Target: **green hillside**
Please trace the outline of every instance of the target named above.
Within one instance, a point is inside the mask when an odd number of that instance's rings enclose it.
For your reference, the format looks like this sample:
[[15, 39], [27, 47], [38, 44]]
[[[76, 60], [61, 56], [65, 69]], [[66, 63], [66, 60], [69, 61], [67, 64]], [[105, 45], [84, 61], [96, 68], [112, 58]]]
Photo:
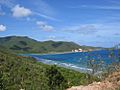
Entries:
[[[8, 52], [2, 49], [4, 47], [0, 47], [0, 82], [0, 90], [18, 90], [22, 89], [27, 90], [64, 90], [69, 87], [79, 85], [85, 85], [92, 82], [97, 80], [98, 79], [87, 74], [85, 74], [71, 70], [59, 67], [46, 65], [36, 61], [36, 60], [30, 57], [26, 57], [18, 56], [15, 55], [10, 52]], [[51, 87], [54, 87], [54, 89], [51, 89]]]
[[18, 52], [20, 52], [27, 53], [25, 52], [29, 53], [27, 52], [32, 53], [41, 53], [54, 52], [58, 52], [71, 51], [73, 49], [79, 48], [79, 45], [76, 44], [72, 42], [63, 42], [61, 41], [57, 42], [51, 41], [39, 42], [30, 38], [26, 37], [13, 36], [9, 36], [9, 37], [0, 38], [0, 45], [1, 45], [13, 51]]
[[10, 36], [8, 37], [4, 37], [0, 38], [0, 45], [6, 47], [6, 48], [15, 52], [24, 53], [43, 53], [58, 52], [62, 52], [73, 51], [71, 50], [81, 48], [86, 49], [98, 49], [94, 47], [82, 46], [81, 46], [73, 42], [69, 42], [57, 41], [59, 42], [52, 41], [48, 41], [40, 42], [27, 37], [14, 36]]

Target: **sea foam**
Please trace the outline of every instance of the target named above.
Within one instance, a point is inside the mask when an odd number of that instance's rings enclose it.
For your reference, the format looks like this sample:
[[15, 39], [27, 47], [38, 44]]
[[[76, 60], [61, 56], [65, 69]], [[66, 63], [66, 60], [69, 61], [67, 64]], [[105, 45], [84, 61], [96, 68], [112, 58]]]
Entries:
[[57, 61], [50, 60], [46, 59], [41, 59], [38, 57], [36, 57], [34, 56], [35, 59], [45, 64], [53, 65], [57, 65], [63, 67], [70, 69], [76, 70], [79, 71], [84, 72], [88, 73], [86, 72], [90, 73], [92, 70], [93, 69], [81, 67], [73, 64], [68, 63], [64, 63]]

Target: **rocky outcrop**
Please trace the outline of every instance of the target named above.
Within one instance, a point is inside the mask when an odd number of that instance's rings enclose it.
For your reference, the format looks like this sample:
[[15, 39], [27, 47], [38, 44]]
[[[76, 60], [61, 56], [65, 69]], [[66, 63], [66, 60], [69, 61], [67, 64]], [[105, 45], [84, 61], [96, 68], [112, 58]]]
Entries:
[[115, 90], [117, 87], [117, 85], [107, 81], [105, 82], [95, 82], [87, 86], [80, 86], [72, 87], [66, 90]]
[[116, 90], [119, 86], [120, 88], [120, 72], [114, 72], [114, 73], [108, 76], [104, 81], [100, 82], [95, 82], [86, 86], [80, 86], [72, 87], [66, 90]]

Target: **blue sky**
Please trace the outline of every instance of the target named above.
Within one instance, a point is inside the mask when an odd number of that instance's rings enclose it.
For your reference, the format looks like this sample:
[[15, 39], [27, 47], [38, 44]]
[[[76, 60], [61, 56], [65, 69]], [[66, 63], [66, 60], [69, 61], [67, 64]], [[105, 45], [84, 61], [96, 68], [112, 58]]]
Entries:
[[28, 36], [34, 39], [41, 41], [49, 40], [62, 41], [72, 41], [77, 43], [81, 45], [98, 46], [107, 47], [111, 47], [120, 42], [120, 1], [118, 0], [0, 0], [0, 35], [1, 37], [15, 35], [24, 36]]

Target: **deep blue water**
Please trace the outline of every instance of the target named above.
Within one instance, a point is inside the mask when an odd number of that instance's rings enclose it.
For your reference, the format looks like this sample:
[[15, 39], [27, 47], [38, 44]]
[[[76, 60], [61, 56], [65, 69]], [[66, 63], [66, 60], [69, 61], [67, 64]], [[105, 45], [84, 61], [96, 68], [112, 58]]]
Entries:
[[[57, 65], [69, 68], [72, 68], [78, 70], [89, 70], [87, 65], [89, 60], [92, 60], [93, 59], [99, 62], [99, 61], [103, 61], [105, 67], [106, 66], [109, 64], [110, 64], [116, 60], [118, 59], [112, 58], [110, 56], [112, 52], [111, 51], [103, 50], [99, 50], [101, 51], [86, 52], [80, 52], [72, 53], [56, 54], [49, 54], [43, 55], [29, 54], [25, 54], [25, 56], [31, 56], [37, 59], [37, 60], [46, 64], [57, 64]], [[114, 51], [115, 57], [118, 57], [118, 51], [116, 51], [118, 50]]]

